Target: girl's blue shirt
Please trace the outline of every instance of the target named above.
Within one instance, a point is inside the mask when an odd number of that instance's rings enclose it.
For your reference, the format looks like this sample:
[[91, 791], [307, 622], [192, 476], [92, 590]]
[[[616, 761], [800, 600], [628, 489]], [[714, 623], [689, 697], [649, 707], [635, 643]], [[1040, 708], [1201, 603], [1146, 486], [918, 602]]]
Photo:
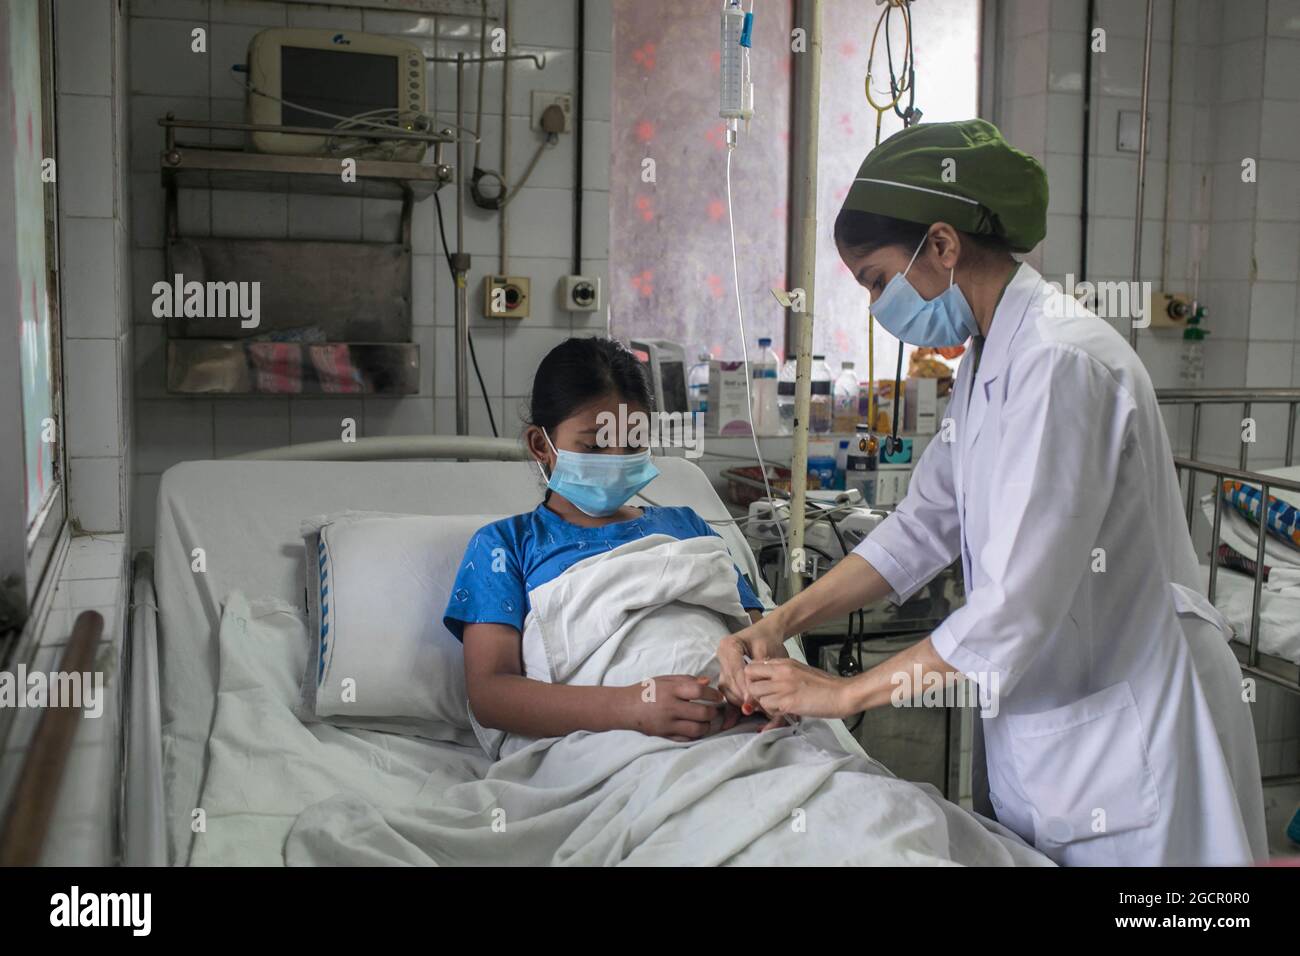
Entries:
[[[481, 528], [470, 541], [453, 586], [443, 623], [462, 642], [465, 623], [496, 623], [512, 626], [522, 634], [532, 589], [553, 580], [577, 562], [652, 534], [665, 534], [681, 540], [718, 534], [691, 509], [686, 507], [643, 507], [641, 517], [597, 527], [582, 527], [566, 521], [542, 504], [532, 511], [500, 520]], [[741, 604], [747, 609], [763, 609], [751, 585], [737, 569], [737, 587]]]

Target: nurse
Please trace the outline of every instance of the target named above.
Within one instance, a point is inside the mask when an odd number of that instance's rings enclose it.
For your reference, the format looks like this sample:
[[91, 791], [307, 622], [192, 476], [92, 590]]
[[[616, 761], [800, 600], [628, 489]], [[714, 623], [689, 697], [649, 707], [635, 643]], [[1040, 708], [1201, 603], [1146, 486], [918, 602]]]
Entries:
[[[1267, 858], [1262, 792], [1252, 720], [1226, 621], [1199, 592], [1197, 561], [1182, 512], [1169, 443], [1150, 379], [1135, 352], [1109, 324], [1078, 306], [1011, 254], [1031, 251], [1045, 235], [1048, 184], [1039, 162], [1010, 146], [987, 121], [914, 125], [883, 142], [864, 160], [834, 226], [838, 252], [859, 283], [871, 293], [874, 318], [902, 341], [919, 346], [972, 344], [958, 372], [944, 429], [923, 451], [904, 502], [849, 557], [785, 605], [723, 642], [721, 690], [745, 711], [761, 708], [777, 726], [785, 715], [839, 718], [908, 698], [958, 674], [978, 683], [982, 701], [974, 757], [976, 809], [999, 820], [1056, 861], [1068, 865], [1161, 865], [1242, 864]], [[784, 639], [886, 597], [901, 604], [958, 558], [962, 561], [967, 601], [924, 640], [860, 676], [841, 678], [788, 659]]]

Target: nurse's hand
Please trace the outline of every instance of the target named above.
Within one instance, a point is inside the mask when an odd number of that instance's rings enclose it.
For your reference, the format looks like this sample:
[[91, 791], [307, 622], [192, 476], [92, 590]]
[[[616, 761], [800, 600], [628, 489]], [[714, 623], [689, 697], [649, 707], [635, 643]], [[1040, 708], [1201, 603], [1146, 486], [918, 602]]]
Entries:
[[756, 660], [745, 669], [749, 690], [761, 708], [773, 721], [763, 729], [780, 725], [786, 715], [828, 718], [842, 718], [853, 712], [853, 704], [850, 698], [850, 681], [788, 658], [766, 661]]
[[745, 655], [754, 661], [787, 657], [782, 636], [774, 620], [770, 618], [761, 618], [749, 627], [726, 637], [720, 642], [717, 653], [720, 664], [720, 675], [717, 688], [725, 695], [727, 701], [747, 716], [755, 712], [757, 705], [749, 690], [746, 676], [744, 659]]

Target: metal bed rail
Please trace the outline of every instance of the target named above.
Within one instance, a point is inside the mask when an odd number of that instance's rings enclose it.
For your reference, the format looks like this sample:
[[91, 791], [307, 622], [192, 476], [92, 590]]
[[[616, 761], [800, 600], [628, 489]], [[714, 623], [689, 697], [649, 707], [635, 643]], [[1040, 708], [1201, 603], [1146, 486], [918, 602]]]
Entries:
[[420, 435], [361, 438], [350, 442], [333, 440], [285, 446], [230, 456], [230, 460], [330, 461], [436, 460], [513, 461], [528, 461], [529, 457], [522, 443], [515, 439], [449, 435]]
[[[1255, 405], [1275, 405], [1284, 404], [1288, 406], [1288, 418], [1284, 457], [1285, 466], [1290, 467], [1294, 461], [1294, 440], [1296, 431], [1297, 409], [1300, 404], [1300, 388], [1243, 388], [1184, 389], [1180, 388], [1156, 389], [1157, 401], [1162, 406], [1192, 406], [1191, 440], [1188, 459], [1197, 461], [1202, 406], [1240, 404], [1243, 419], [1250, 417]], [[1195, 498], [1194, 481], [1189, 477], [1186, 508], [1189, 525], [1193, 515]], [[1240, 470], [1247, 470], [1249, 456], [1249, 443], [1241, 442], [1238, 464]]]
[[1248, 418], [1257, 405], [1287, 405], [1288, 411], [1284, 459], [1286, 468], [1293, 466], [1297, 408], [1300, 404], [1300, 388], [1261, 388], [1257, 389], [1157, 389], [1157, 399], [1160, 405], [1192, 406], [1192, 428], [1189, 458], [1174, 456], [1174, 465], [1180, 476], [1187, 472], [1186, 515], [1190, 532], [1194, 521], [1196, 498], [1196, 476], [1202, 474], [1212, 476], [1213, 512], [1211, 531], [1208, 597], [1212, 604], [1215, 600], [1223, 502], [1222, 484], [1225, 479], [1235, 480], [1260, 488], [1261, 502], [1254, 559], [1255, 563], [1248, 647], [1244, 663], [1252, 672], [1293, 689], [1300, 689], [1300, 682], [1263, 668], [1259, 649], [1261, 600], [1264, 570], [1269, 494], [1276, 489], [1300, 493], [1300, 482], [1249, 470], [1249, 442], [1242, 441], [1237, 468], [1197, 460], [1202, 406], [1207, 405], [1241, 405], [1243, 419]]

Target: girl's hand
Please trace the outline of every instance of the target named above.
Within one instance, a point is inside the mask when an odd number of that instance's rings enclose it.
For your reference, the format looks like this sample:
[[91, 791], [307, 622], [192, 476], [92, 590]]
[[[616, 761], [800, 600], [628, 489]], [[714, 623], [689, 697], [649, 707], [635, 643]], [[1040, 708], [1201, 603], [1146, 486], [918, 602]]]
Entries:
[[780, 725], [785, 715], [831, 718], [842, 718], [850, 715], [854, 710], [849, 679], [839, 677], [787, 658], [764, 661], [756, 660], [745, 669], [750, 692], [764, 712], [774, 720], [763, 729]]
[[[625, 688], [622, 726], [653, 736], [659, 736], [678, 741], [696, 740], [731, 727], [737, 722], [739, 714], [728, 707], [722, 693], [710, 686], [707, 676], [667, 675], [649, 679]], [[717, 705], [691, 702], [700, 700], [712, 701]]]
[[717, 654], [721, 667], [721, 671], [718, 686], [730, 704], [736, 707], [746, 716], [753, 714], [758, 707], [749, 687], [744, 660], [745, 655], [755, 661], [770, 659], [787, 658], [787, 654], [779, 628], [771, 617], [764, 617], [742, 631], [727, 636], [720, 642]]

